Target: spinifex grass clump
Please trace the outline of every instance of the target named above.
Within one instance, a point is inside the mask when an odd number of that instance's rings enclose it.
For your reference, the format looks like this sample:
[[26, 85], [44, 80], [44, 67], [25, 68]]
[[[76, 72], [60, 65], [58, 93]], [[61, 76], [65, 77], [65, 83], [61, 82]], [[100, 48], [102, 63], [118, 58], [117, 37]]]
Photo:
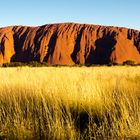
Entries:
[[57, 68], [59, 67], [37, 68], [21, 68], [10, 68], [0, 69], [1, 80], [0, 83], [0, 138], [3, 139], [62, 139], [73, 139], [77, 140], [86, 139], [140, 139], [140, 93], [139, 89], [140, 79], [140, 67], [99, 67], [87, 68], [83, 67], [79, 68], [77, 67], [73, 68], [65, 67]]

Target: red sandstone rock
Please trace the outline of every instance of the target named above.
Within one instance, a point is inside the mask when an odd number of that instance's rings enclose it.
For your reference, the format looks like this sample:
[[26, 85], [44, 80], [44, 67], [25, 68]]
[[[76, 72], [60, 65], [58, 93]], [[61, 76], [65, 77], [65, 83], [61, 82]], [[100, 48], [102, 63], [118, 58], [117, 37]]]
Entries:
[[46, 25], [39, 27], [29, 27], [17, 26], [2, 28], [0, 28], [0, 64], [12, 62], [22, 62], [37, 61], [41, 62], [44, 61], [50, 64], [64, 64], [68, 65], [75, 64], [107, 64], [111, 62], [120, 64], [127, 60], [132, 60], [136, 62], [136, 63], [140, 63], [140, 32], [136, 30], [124, 28], [105, 26], [101, 26], [80, 24], [68, 23], [62, 24], [56, 24]]

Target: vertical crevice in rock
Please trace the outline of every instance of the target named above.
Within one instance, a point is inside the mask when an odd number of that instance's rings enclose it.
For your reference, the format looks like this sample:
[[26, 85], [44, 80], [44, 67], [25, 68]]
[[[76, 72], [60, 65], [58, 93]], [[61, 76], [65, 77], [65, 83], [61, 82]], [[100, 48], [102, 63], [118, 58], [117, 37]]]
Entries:
[[54, 51], [57, 37], [57, 29], [52, 35], [49, 42], [48, 47], [48, 51], [44, 59], [44, 61], [46, 61], [47, 62], [50, 56], [52, 58]]
[[128, 29], [128, 33], [127, 37], [130, 41], [132, 39], [132, 35], [133, 31], [134, 30]]
[[134, 44], [136, 47], [139, 53], [140, 53], [140, 32], [134, 32]]
[[71, 57], [73, 61], [75, 64], [79, 64], [79, 58], [77, 58], [77, 55], [80, 50], [80, 43], [82, 36], [83, 30], [84, 32], [85, 27], [83, 26], [80, 30], [75, 41], [74, 50], [72, 54], [71, 53]]
[[13, 28], [13, 33], [14, 31], [13, 35], [14, 41], [14, 45], [15, 55], [12, 56], [11, 61], [12, 62], [16, 62], [14, 61], [19, 62], [26, 62], [26, 60], [24, 60], [24, 52], [22, 51], [23, 45], [27, 36], [28, 33], [30, 29], [30, 27], [27, 28], [21, 36], [20, 35], [24, 29], [24, 27], [21, 27], [17, 32], [16, 29], [18, 27], [14, 27], [16, 28]]
[[116, 42], [115, 36], [115, 32], [113, 32], [111, 36], [109, 33], [101, 38], [97, 39], [95, 42], [96, 49], [95, 50], [93, 58], [93, 62], [96, 64], [106, 64], [110, 63], [110, 57], [115, 48], [114, 47], [117, 41]]

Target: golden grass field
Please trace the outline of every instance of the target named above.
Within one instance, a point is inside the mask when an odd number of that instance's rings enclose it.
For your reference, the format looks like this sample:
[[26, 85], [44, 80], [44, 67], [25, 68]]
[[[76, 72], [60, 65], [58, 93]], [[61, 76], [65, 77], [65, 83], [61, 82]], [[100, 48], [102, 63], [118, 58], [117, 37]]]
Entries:
[[0, 139], [33, 139], [68, 140], [97, 139], [101, 140], [104, 139], [140, 139], [140, 67], [120, 66], [109, 67], [103, 66], [101, 67], [54, 67], [32, 68], [28, 67], [6, 68], [1, 68], [0, 71]]

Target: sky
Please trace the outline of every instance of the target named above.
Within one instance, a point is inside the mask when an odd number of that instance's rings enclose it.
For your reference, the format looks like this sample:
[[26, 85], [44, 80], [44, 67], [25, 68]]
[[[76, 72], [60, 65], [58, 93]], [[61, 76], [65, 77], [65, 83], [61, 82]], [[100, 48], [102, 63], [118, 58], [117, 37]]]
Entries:
[[1, 0], [0, 3], [1, 7], [0, 18], [0, 27], [2, 27], [14, 25], [20, 25], [35, 26], [53, 23], [59, 23], [70, 22], [83, 23], [92, 24], [107, 25], [112, 26], [127, 27], [140, 30], [140, 0]]

